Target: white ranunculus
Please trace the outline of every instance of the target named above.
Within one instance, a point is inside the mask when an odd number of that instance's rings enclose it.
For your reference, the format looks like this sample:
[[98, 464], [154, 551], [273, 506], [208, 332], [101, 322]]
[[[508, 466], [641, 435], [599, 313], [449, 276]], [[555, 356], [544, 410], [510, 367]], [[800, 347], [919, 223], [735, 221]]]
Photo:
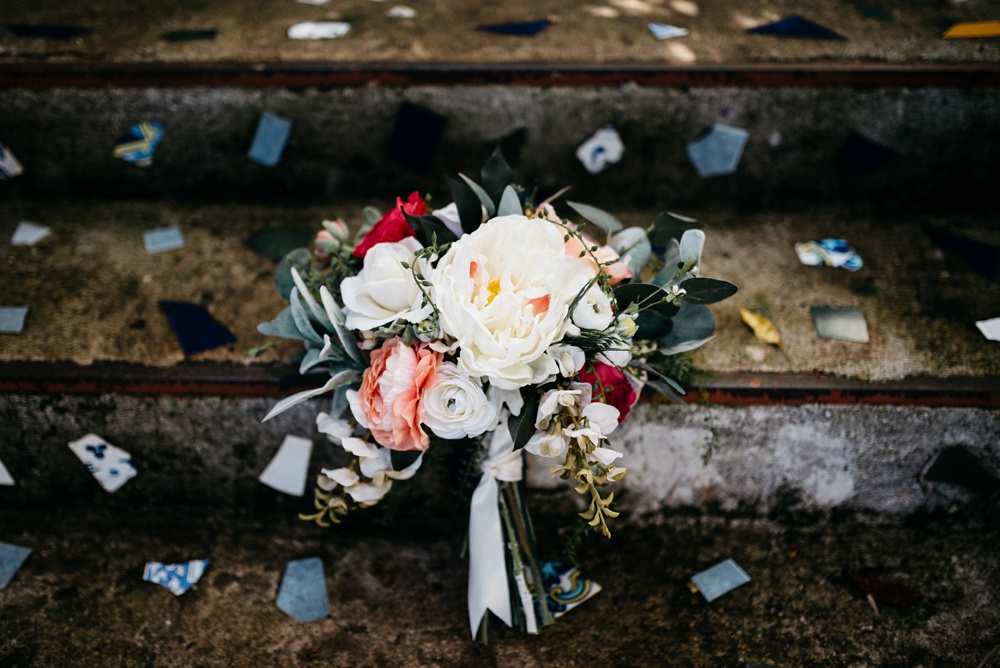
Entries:
[[523, 214], [493, 218], [452, 244], [432, 274], [433, 299], [441, 315], [441, 327], [446, 334], [456, 339], [460, 347], [459, 368], [473, 377], [488, 379], [491, 385], [511, 390], [542, 381], [559, 372], [557, 363], [547, 352], [549, 346], [559, 341], [572, 327], [568, 314], [570, 304], [596, 273], [587, 261], [566, 255], [562, 228], [548, 221], [527, 219]]
[[[418, 323], [427, 318], [433, 311], [431, 304], [422, 307], [423, 296], [413, 277], [411, 270], [403, 267], [403, 262], [411, 265], [415, 262], [414, 253], [422, 247], [413, 237], [399, 241], [376, 244], [365, 255], [363, 268], [358, 275], [344, 279], [341, 284], [341, 291], [346, 317], [346, 326], [353, 330], [371, 330], [399, 319], [412, 323]], [[419, 269], [426, 274], [426, 268], [421, 261]]]
[[572, 315], [573, 323], [582, 329], [587, 329], [603, 331], [613, 322], [614, 318], [613, 306], [611, 300], [596, 282], [589, 289], [574, 309]]
[[423, 424], [440, 438], [453, 439], [478, 436], [496, 425], [497, 407], [491, 403], [478, 380], [467, 375], [451, 362], [443, 362], [437, 366], [436, 373], [437, 380], [434, 386], [424, 391], [421, 401], [423, 413]]

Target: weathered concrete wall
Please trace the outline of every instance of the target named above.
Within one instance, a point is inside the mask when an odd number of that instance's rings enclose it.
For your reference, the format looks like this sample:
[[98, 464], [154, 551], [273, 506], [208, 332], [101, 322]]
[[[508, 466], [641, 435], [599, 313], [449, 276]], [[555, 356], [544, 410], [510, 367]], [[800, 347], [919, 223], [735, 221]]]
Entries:
[[[638, 517], [672, 507], [695, 506], [760, 514], [788, 507], [815, 510], [839, 508], [895, 514], [975, 501], [972, 495], [949, 485], [921, 486], [917, 476], [931, 458], [946, 445], [963, 445], [995, 474], [1000, 472], [1000, 411], [961, 408], [805, 406], [731, 407], [670, 406], [642, 403], [616, 433], [612, 445], [625, 452], [624, 463], [628, 468], [621, 505]], [[267, 423], [260, 422], [275, 400], [219, 397], [54, 396], [0, 395], [0, 457], [18, 484], [14, 487], [0, 487], [0, 506], [14, 508], [103, 507], [147, 512], [167, 504], [297, 511], [311, 509], [311, 491], [304, 500], [283, 496], [256, 481], [286, 433], [314, 438], [315, 445], [310, 472], [334, 465], [340, 451], [316, 433], [313, 416], [327, 404], [321, 400], [297, 407]], [[90, 431], [131, 452], [140, 475], [113, 494], [104, 493], [66, 445]], [[450, 495], [438, 493], [454, 484], [456, 471], [441, 461], [445, 455], [430, 459], [412, 485], [424, 486], [428, 493], [411, 496], [447, 509]], [[551, 481], [545, 460], [534, 459], [530, 480], [532, 487], [563, 487], [570, 498], [576, 496], [562, 481]], [[701, 453], [714, 434], [717, 452], [705, 466]]]
[[[996, 89], [668, 89], [625, 85], [617, 87], [452, 87], [296, 89], [8, 89], [0, 93], [0, 139], [25, 163], [25, 176], [0, 186], [0, 192], [27, 196], [202, 197], [221, 199], [292, 197], [316, 200], [409, 192], [418, 187], [444, 196], [442, 175], [461, 171], [475, 173], [487, 154], [486, 143], [521, 125], [531, 130], [524, 172], [549, 192], [568, 183], [589, 200], [612, 206], [737, 204], [769, 206], [821, 199], [857, 201], [903, 210], [987, 208], [1000, 156], [1000, 90]], [[429, 175], [408, 174], [386, 156], [399, 104], [406, 99], [447, 116], [448, 126]], [[687, 157], [684, 146], [715, 121], [746, 128], [751, 133], [737, 175], [699, 180]], [[247, 161], [246, 154], [262, 109], [282, 115], [295, 123], [282, 163], [273, 170]], [[151, 170], [138, 169], [112, 157], [112, 147], [127, 127], [140, 120], [160, 121], [165, 127], [165, 137]], [[833, 162], [842, 143], [853, 129], [900, 152], [900, 160], [868, 175], [846, 173]], [[597, 176], [588, 175], [574, 156], [576, 146], [608, 122], [618, 127], [626, 147], [624, 160]]]

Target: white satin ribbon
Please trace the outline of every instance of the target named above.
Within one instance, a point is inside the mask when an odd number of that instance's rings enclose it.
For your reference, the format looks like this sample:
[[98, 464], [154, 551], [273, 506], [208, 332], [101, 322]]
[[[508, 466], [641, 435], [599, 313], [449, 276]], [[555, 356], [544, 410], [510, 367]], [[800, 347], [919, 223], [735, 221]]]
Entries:
[[469, 531], [469, 568], [468, 601], [469, 618], [473, 639], [475, 638], [483, 618], [489, 609], [509, 626], [513, 623], [506, 570], [503, 528], [498, 506], [499, 487], [497, 481], [518, 481], [522, 479], [523, 467], [521, 453], [513, 451], [513, 442], [506, 424], [506, 416], [489, 438], [487, 458], [482, 462], [482, 476], [471, 500]]

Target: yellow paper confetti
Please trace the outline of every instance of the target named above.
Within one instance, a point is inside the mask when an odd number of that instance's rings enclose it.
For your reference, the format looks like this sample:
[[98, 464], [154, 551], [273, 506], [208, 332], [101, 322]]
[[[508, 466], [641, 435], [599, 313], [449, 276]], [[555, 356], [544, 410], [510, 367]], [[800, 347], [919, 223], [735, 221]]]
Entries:
[[942, 36], [947, 39], [966, 38], [995, 37], [1000, 36], [1000, 21], [983, 21], [975, 22], [957, 23], [950, 27]]
[[771, 322], [767, 319], [746, 309], [741, 308], [741, 314], [743, 322], [751, 328], [757, 338], [763, 341], [777, 346], [781, 345], [779, 334]]

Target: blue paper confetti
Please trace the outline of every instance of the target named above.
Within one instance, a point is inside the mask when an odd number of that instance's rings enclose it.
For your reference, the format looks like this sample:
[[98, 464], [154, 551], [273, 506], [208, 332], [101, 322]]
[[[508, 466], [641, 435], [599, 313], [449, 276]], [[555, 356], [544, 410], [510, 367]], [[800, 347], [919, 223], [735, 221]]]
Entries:
[[746, 130], [717, 123], [713, 125], [707, 133], [687, 145], [687, 154], [701, 178], [733, 174], [738, 165], [749, 134]]
[[148, 562], [144, 567], [143, 579], [148, 582], [161, 585], [176, 596], [180, 596], [196, 584], [205, 571], [210, 561], [206, 560], [194, 560], [180, 564], [163, 564], [159, 562]]
[[31, 553], [32, 549], [0, 541], [0, 590], [4, 589], [8, 586], [14, 575]]
[[823, 26], [797, 15], [792, 15], [775, 22], [749, 29], [749, 33], [764, 34], [785, 37], [832, 40], [846, 40], [847, 38]]
[[689, 35], [688, 29], [666, 24], [654, 23], [649, 23], [648, 28], [653, 36], [657, 39], [662, 40], [670, 39]]
[[247, 157], [252, 161], [263, 166], [271, 168], [275, 167], [279, 162], [292, 128], [292, 123], [288, 120], [265, 111], [261, 114], [255, 136]]
[[843, 268], [852, 271], [856, 271], [863, 267], [863, 260], [851, 246], [842, 238], [828, 238], [817, 241], [802, 242], [795, 245], [795, 251], [801, 263], [810, 266], [826, 266]]
[[730, 558], [694, 576], [690, 579], [697, 587], [706, 600], [710, 602], [736, 588], [751, 581], [749, 575]]
[[845, 140], [837, 154], [836, 160], [844, 169], [857, 174], [864, 174], [872, 172], [894, 161], [900, 157], [898, 152], [879, 143], [853, 130]]
[[23, 167], [13, 154], [4, 146], [0, 143], [0, 180], [16, 177], [23, 173]]
[[167, 300], [161, 300], [159, 304], [176, 336], [186, 357], [235, 342], [235, 336], [211, 316], [205, 307], [191, 303]]
[[9, 31], [20, 37], [45, 38], [59, 40], [66, 40], [86, 34], [90, 32], [90, 28], [81, 26], [67, 25], [48, 25], [26, 24], [7, 24], [6, 27]]
[[427, 108], [404, 100], [399, 108], [389, 146], [389, 155], [405, 168], [418, 173], [426, 173], [431, 169], [438, 146], [444, 134], [447, 123], [447, 118]]
[[151, 254], [184, 248], [184, 237], [180, 228], [175, 226], [170, 227], [156, 228], [144, 232], [144, 242], [146, 252]]
[[320, 558], [313, 557], [304, 559], [288, 562], [279, 590], [276, 601], [277, 607], [301, 623], [308, 623], [329, 616], [329, 604], [323, 564]]
[[548, 27], [552, 22], [548, 19], [535, 20], [537, 21], [518, 22], [484, 25], [477, 26], [477, 30], [496, 34], [522, 36], [535, 36]]
[[163, 136], [163, 128], [161, 124], [154, 122], [140, 122], [130, 127], [128, 131], [123, 135], [113, 150], [114, 157], [133, 164], [138, 167], [147, 168], [152, 165], [154, 153]]
[[29, 307], [25, 306], [4, 306], [0, 308], [0, 333], [22, 333]]

